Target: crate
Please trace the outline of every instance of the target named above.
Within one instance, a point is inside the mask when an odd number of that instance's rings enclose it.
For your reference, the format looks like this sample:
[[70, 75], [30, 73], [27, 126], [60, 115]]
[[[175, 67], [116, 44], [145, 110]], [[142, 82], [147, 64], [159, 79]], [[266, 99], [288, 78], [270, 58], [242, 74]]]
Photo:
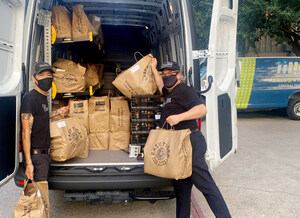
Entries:
[[140, 132], [136, 133], [136, 132], [131, 134], [131, 144], [134, 145], [144, 146], [146, 142], [150, 131], [142, 131], [144, 132]]
[[152, 110], [154, 109], [158, 109], [162, 103], [162, 97], [159, 95], [135, 95], [131, 97], [131, 107], [136, 108], [136, 107], [141, 108], [148, 108]]
[[132, 96], [131, 101], [131, 144], [134, 145], [143, 147], [147, 140], [149, 133], [151, 129], [155, 129], [159, 123], [159, 119], [158, 121], [157, 116], [161, 111], [162, 97], [159, 95], [135, 95], [137, 96]]
[[131, 113], [131, 117], [134, 123], [134, 120], [138, 119], [149, 120], [155, 120], [155, 115], [158, 111], [158, 109], [152, 110], [146, 109], [142, 109], [136, 108], [138, 109], [133, 109]]
[[155, 122], [132, 122], [131, 125], [131, 129], [132, 133], [140, 131], [150, 131], [150, 129], [152, 129], [156, 128]]

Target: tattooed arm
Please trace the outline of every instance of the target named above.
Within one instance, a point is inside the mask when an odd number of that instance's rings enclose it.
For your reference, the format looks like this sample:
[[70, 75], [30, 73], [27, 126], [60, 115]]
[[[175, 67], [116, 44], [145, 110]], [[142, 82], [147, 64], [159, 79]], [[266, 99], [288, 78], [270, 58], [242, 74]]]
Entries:
[[27, 177], [27, 178], [32, 180], [33, 178], [33, 171], [34, 169], [31, 158], [31, 154], [30, 150], [31, 146], [31, 134], [34, 118], [31, 113], [23, 113], [21, 114], [22, 132], [22, 140], [24, 153], [25, 157], [25, 161], [26, 165], [25, 174]]

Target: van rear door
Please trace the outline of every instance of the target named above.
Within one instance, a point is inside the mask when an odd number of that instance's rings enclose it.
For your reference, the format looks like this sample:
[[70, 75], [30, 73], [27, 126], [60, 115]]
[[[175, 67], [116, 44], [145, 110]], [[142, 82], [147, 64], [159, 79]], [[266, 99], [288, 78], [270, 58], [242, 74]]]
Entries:
[[24, 19], [25, 5], [25, 1], [21, 0], [0, 0], [0, 78], [0, 186], [3, 185], [13, 177], [17, 170], [18, 162], [19, 134], [20, 125], [19, 116], [19, 110], [21, 101], [22, 81], [22, 55], [23, 33]]
[[201, 90], [206, 100], [207, 113], [206, 118], [207, 159], [211, 170], [215, 168], [231, 154], [235, 152], [237, 148], [237, 125], [236, 127], [237, 117], [235, 103], [235, 99], [237, 88], [235, 69], [236, 57], [236, 37], [238, 0], [218, 0], [212, 1], [208, 0], [200, 1], [191, 0], [187, 2], [187, 6], [194, 15], [189, 18], [192, 33], [193, 21], [196, 28], [196, 39], [193, 39], [193, 34], [191, 34], [192, 54], [192, 58], [187, 53], [187, 59], [193, 60], [193, 73], [191, 78], [194, 78], [194, 87], [200, 89], [200, 70], [203, 66], [198, 67], [202, 63], [207, 63], [207, 77], [208, 90]]

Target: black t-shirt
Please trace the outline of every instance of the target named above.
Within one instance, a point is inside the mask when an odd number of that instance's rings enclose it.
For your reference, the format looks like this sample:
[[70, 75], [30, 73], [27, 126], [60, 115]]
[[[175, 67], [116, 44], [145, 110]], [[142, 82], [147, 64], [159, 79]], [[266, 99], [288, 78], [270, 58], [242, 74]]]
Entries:
[[[203, 104], [203, 102], [200, 98], [198, 94], [190, 87], [183, 83], [179, 83], [170, 93], [164, 86], [162, 89], [162, 93], [164, 98], [164, 102], [162, 106], [162, 111], [161, 115], [160, 126], [162, 127], [167, 117], [185, 112], [198, 105]], [[198, 128], [196, 120], [187, 120], [181, 122], [174, 126], [176, 130], [187, 129], [189, 129], [194, 130]], [[164, 128], [168, 129], [171, 127], [166, 123], [164, 127]]]
[[21, 114], [24, 113], [31, 113], [34, 117], [31, 136], [31, 148], [36, 149], [48, 149], [50, 146], [50, 136], [49, 115], [49, 111], [47, 97], [34, 89], [24, 95], [23, 100], [21, 106]]

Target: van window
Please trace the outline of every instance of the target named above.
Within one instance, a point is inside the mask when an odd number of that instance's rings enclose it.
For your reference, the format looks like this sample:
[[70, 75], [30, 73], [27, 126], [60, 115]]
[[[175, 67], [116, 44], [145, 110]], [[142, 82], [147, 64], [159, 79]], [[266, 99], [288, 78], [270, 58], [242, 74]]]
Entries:
[[14, 45], [13, 47], [14, 29], [14, 10], [6, 4], [4, 2], [0, 1], [0, 53], [0, 85], [5, 83], [5, 82], [9, 77], [10, 76], [12, 71], [13, 51]]
[[181, 41], [182, 43], [182, 32], [180, 32], [174, 35], [175, 46], [176, 56], [176, 60], [180, 67], [181, 66], [183, 65], [183, 51]]
[[222, 0], [222, 6], [228, 8], [229, 9], [233, 9], [233, 0]]
[[201, 1], [197, 0], [193, 0], [191, 1], [192, 5], [192, 9], [194, 20], [196, 31], [197, 44], [197, 48], [195, 49], [202, 50], [208, 49], [209, 38], [210, 28], [212, 9], [213, 5], [213, 1], [209, 0], [205, 0]]

